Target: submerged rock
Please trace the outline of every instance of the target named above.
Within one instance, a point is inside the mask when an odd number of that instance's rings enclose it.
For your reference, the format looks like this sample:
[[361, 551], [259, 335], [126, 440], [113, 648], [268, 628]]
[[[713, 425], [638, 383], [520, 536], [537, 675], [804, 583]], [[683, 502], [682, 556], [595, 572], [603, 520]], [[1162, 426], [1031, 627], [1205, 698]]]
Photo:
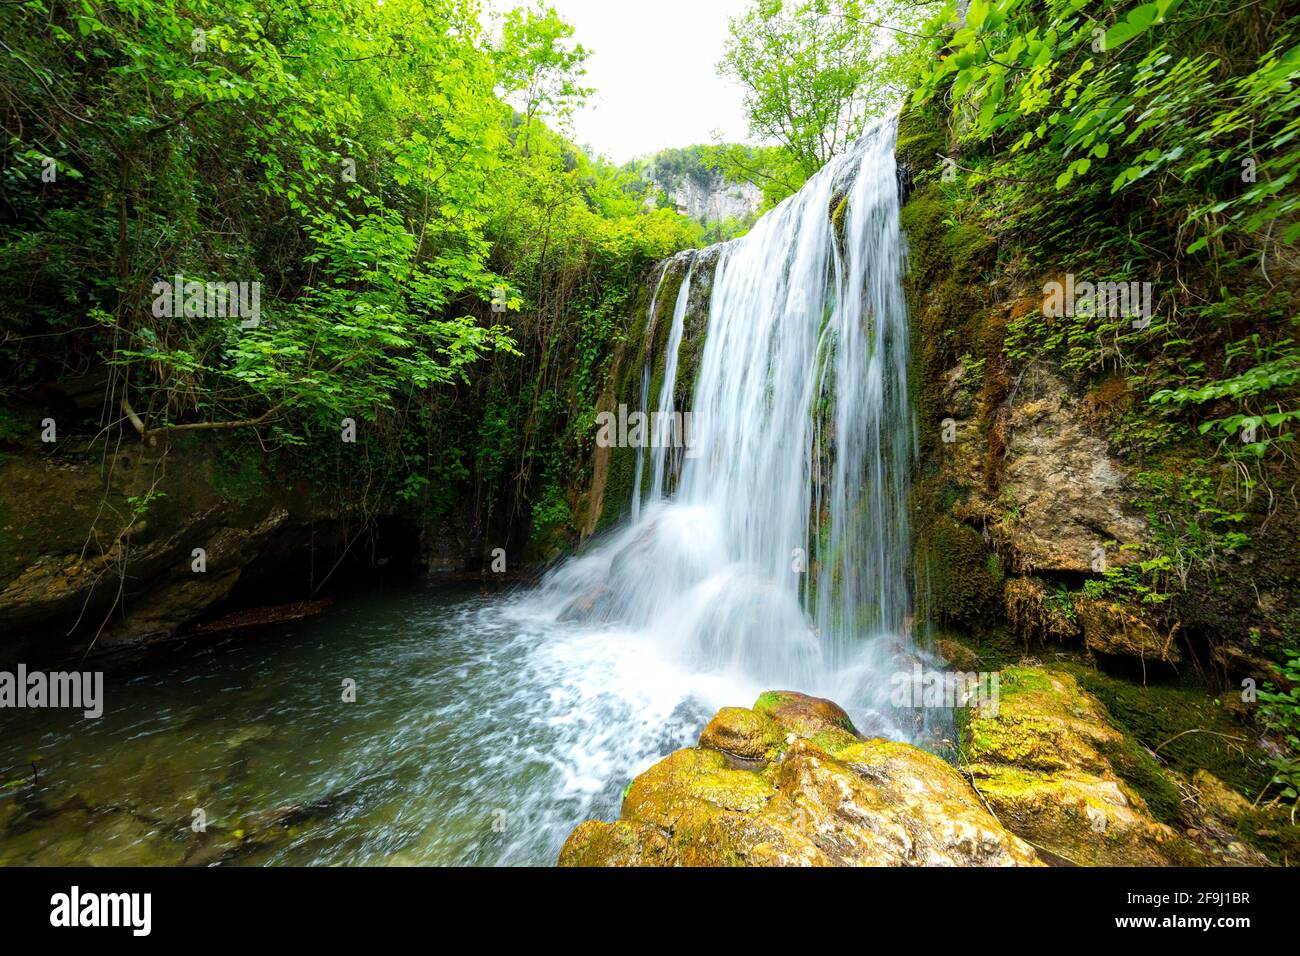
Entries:
[[611, 589], [603, 585], [598, 585], [589, 589], [574, 599], [563, 609], [558, 618], [559, 622], [588, 622], [597, 623], [604, 622], [608, 616], [610, 598], [612, 594]]
[[[700, 746], [676, 751], [634, 779], [625, 796], [621, 819], [612, 823], [588, 821], [577, 827], [566, 842], [558, 863], [568, 866], [625, 866], [1040, 865], [1033, 849], [999, 825], [961, 774], [938, 757], [906, 744], [879, 739], [861, 740], [844, 710], [830, 701], [787, 691], [763, 693], [752, 709], [723, 708], [701, 734]], [[751, 764], [737, 769], [737, 756]]]

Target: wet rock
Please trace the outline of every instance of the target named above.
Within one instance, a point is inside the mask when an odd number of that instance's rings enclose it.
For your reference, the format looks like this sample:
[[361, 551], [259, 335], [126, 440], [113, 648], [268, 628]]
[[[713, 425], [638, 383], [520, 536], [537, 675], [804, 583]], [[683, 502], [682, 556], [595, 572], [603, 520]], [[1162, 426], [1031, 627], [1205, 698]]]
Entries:
[[981, 804], [976, 794], [958, 771], [938, 757], [900, 742], [877, 739], [852, 744], [829, 757], [809, 742], [795, 742], [781, 764], [778, 780], [784, 790], [797, 795], [798, 804], [820, 822], [817, 836], [834, 849], [839, 861], [873, 865], [976, 866], [1037, 865], [1037, 855], [1029, 846], [1005, 831]]
[[609, 599], [612, 593], [610, 589], [602, 584], [589, 589], [569, 603], [562, 611], [558, 619], [561, 622], [598, 623], [606, 621], [609, 611]]
[[1206, 770], [1200, 768], [1192, 775], [1192, 783], [1202, 808], [1220, 820], [1227, 823], [1235, 823], [1251, 810], [1250, 802], [1242, 796], [1229, 788], [1225, 783]]
[[[239, 473], [237, 494], [229, 493], [235, 480], [219, 443], [195, 442], [184, 449], [136, 448], [123, 450], [106, 469], [96, 453], [91, 461], [11, 456], [0, 462], [0, 485], [9, 493], [0, 505], [0, 617], [8, 627], [0, 637], [0, 662], [40, 661], [83, 652], [92, 645], [96, 651], [170, 637], [223, 601], [240, 580], [284, 573], [282, 556], [309, 540], [322, 561], [347, 549], [346, 538], [325, 533], [337, 523], [339, 505], [316, 493], [308, 483], [274, 481], [256, 466]], [[196, 547], [205, 550], [205, 568], [200, 574], [194, 565]]]
[[122, 807], [91, 807], [75, 798], [55, 808], [34, 813], [21, 825], [12, 825], [6, 829], [0, 842], [0, 865], [80, 866], [173, 866], [183, 862], [185, 851], [180, 843], [164, 838], [163, 829], [156, 822], [137, 815]]
[[[961, 739], [976, 788], [1003, 825], [1036, 847], [1065, 862], [1083, 865], [1124, 865], [1155, 866], [1208, 863], [1201, 852], [1171, 828], [1155, 819], [1141, 796], [1118, 775], [1113, 762], [1131, 745], [1112, 725], [1103, 706], [1066, 673], [1034, 668], [1009, 668], [1002, 672], [1000, 701], [995, 715], [973, 709]], [[1152, 760], [1149, 772], [1160, 773]]]
[[1175, 634], [1161, 635], [1147, 619], [1132, 609], [1110, 601], [1082, 599], [1075, 602], [1084, 637], [1084, 642], [1088, 649], [1098, 653], [1127, 656], [1145, 660], [1178, 663], [1182, 658], [1181, 652], [1174, 642]]
[[249, 743], [264, 740], [275, 736], [275, 729], [270, 725], [261, 723], [243, 726], [225, 738], [224, 745], [227, 750], [235, 750]]
[[256, 557], [262, 545], [289, 521], [289, 512], [284, 507], [274, 506], [265, 517], [250, 528], [221, 527], [202, 542], [206, 554], [207, 572], [194, 574], [187, 559], [189, 552], [182, 547], [182, 560], [173, 565], [154, 585], [145, 601], [131, 604], [121, 621], [108, 627], [97, 641], [97, 646], [104, 647], [170, 637], [183, 625], [198, 618], [209, 608], [224, 600], [240, 579], [243, 568]]
[[716, 750], [748, 760], [759, 761], [769, 761], [775, 757], [785, 745], [785, 733], [777, 722], [765, 714], [743, 708], [730, 707], [719, 710], [700, 735], [699, 746]]
[[[999, 826], [960, 773], [941, 759], [909, 745], [883, 740], [860, 740], [846, 714], [833, 702], [787, 691], [762, 694], [752, 710], [724, 708], [701, 734], [701, 747], [678, 750], [637, 777], [626, 792], [620, 820], [610, 823], [587, 821], [573, 831], [560, 854], [560, 866], [633, 866], [1038, 865], [1035, 850]], [[731, 753], [759, 754], [767, 758], [754, 769], [736, 768]]]
[[622, 820], [611, 823], [587, 821], [579, 825], [567, 840], [558, 865], [567, 866], [668, 866], [672, 858], [671, 847], [668, 837], [663, 831], [651, 825]]
[[843, 746], [859, 740], [860, 736], [846, 712], [832, 701], [791, 691], [770, 691], [762, 694], [754, 704], [753, 712], [771, 718], [784, 732], [787, 739], [796, 738], [810, 739], [826, 747]]

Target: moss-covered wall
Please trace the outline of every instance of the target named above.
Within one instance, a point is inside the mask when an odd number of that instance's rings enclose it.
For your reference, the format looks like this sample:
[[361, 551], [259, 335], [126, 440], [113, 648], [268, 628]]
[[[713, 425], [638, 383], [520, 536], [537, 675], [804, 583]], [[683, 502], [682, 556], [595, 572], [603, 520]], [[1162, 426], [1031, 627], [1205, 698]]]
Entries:
[[[675, 408], [689, 410], [707, 330], [708, 314], [713, 278], [721, 247], [714, 245], [701, 250], [688, 250], [654, 266], [645, 276], [626, 318], [626, 331], [612, 366], [608, 385], [598, 410], [616, 413], [620, 404], [625, 405], [629, 413], [641, 409], [641, 388], [648, 355], [650, 361], [649, 402], [653, 408], [663, 384], [667, 348], [676, 301], [689, 272], [691, 279], [674, 391]], [[635, 484], [636, 449], [627, 446], [595, 450], [594, 479], [588, 498], [592, 507], [585, 520], [586, 534], [607, 530], [629, 513]], [[642, 455], [643, 483], [648, 479], [649, 455]], [[649, 311], [653, 300], [654, 314]]]
[[[1128, 739], [1125, 752], [1110, 755], [1118, 773], [1146, 799], [1156, 817], [1174, 825], [1186, 817], [1186, 782], [1205, 769], [1253, 801], [1273, 771], [1257, 741], [1267, 732], [1257, 706], [1239, 703], [1239, 679], [1281, 680], [1278, 664], [1287, 645], [1300, 641], [1295, 542], [1300, 535], [1294, 500], [1244, 507], [1238, 526], [1249, 529], [1250, 552], [1219, 554], [1214, 565], [1193, 561], [1194, 532], [1182, 531], [1189, 579], [1158, 594], [1155, 580], [1137, 567], [1120, 578], [1086, 564], [1069, 570], [1018, 566], [1016, 550], [1025, 531], [1013, 479], [1025, 455], [1050, 453], [1054, 446], [1041, 438], [1043, 420], [1067, 425], [1097, 450], [1083, 462], [1047, 460], [1039, 470], [1059, 473], [1059, 486], [1038, 486], [1067, 505], [1093, 470], [1116, 473], [1119, 506], [1145, 516], [1150, 531], [1132, 555], [1165, 555], [1182, 506], [1171, 496], [1150, 506], [1135, 475], [1144, 468], [1171, 475], [1205, 473], [1207, 451], [1189, 447], [1143, 460], [1115, 432], [1155, 433], [1163, 426], [1160, 410], [1136, 402], [1126, 377], [1103, 366], [1084, 375], [1057, 356], [1024, 349], [1025, 328], [1041, 318], [1042, 284], [1055, 275], [1032, 236], [1023, 236], [989, 213], [994, 186], [973, 187], [940, 158], [954, 155], [946, 122], [934, 110], [910, 109], [901, 117], [897, 153], [907, 197], [901, 216], [910, 251], [906, 290], [913, 323], [911, 385], [918, 423], [919, 455], [912, 491], [917, 616], [942, 652], [971, 666], [1003, 667], [1024, 658], [1059, 661], [1105, 703]], [[1138, 621], [1156, 639], [1148, 644], [1085, 633], [1079, 610], [1098, 598], [1111, 603], [1113, 621]], [[1247, 813], [1239, 821], [1239, 835], [1281, 861], [1294, 854], [1295, 837], [1280, 833], [1276, 806], [1257, 820]], [[1236, 500], [1211, 484], [1200, 500], [1200, 525]], [[1077, 261], [1086, 251], [1056, 248], [1055, 261]], [[1031, 390], [1044, 379], [1054, 382], [1050, 403]], [[1220, 344], [1208, 340], [1202, 347], [1207, 362]], [[1176, 648], [1165, 659], [1154, 652], [1162, 645]]]

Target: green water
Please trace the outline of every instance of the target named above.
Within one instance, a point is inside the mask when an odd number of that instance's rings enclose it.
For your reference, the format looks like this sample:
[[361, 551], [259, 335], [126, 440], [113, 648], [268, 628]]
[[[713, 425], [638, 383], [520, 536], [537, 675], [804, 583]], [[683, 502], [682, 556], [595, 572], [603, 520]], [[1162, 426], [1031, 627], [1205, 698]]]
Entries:
[[[552, 610], [515, 599], [442, 589], [417, 589], [355, 598], [334, 606], [318, 618], [217, 641], [191, 642], [163, 653], [119, 663], [106, 673], [103, 718], [86, 720], [79, 711], [0, 710], [0, 865], [552, 864], [569, 830], [584, 818], [616, 818], [620, 792], [631, 776], [670, 750], [691, 742], [716, 702], [751, 691], [696, 678], [664, 662], [653, 645], [611, 629], [559, 628]], [[343, 680], [356, 681], [356, 702], [343, 701]]]

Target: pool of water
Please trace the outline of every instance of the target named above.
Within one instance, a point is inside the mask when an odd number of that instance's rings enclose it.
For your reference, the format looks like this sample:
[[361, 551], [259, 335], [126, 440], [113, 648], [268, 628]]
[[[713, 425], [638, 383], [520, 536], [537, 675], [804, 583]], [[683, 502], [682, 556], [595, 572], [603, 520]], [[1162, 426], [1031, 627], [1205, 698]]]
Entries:
[[[672, 750], [692, 743], [717, 706], [751, 703], [762, 687], [738, 678], [689, 672], [664, 654], [652, 635], [608, 626], [557, 625], [553, 610], [522, 597], [426, 588], [353, 598], [310, 620], [208, 643], [192, 641], [174, 650], [119, 665], [106, 675], [102, 718], [55, 710], [0, 711], [0, 864], [552, 864], [571, 827], [586, 818], [616, 819], [621, 792], [632, 776]], [[344, 680], [356, 681], [356, 702], [344, 702]]]

